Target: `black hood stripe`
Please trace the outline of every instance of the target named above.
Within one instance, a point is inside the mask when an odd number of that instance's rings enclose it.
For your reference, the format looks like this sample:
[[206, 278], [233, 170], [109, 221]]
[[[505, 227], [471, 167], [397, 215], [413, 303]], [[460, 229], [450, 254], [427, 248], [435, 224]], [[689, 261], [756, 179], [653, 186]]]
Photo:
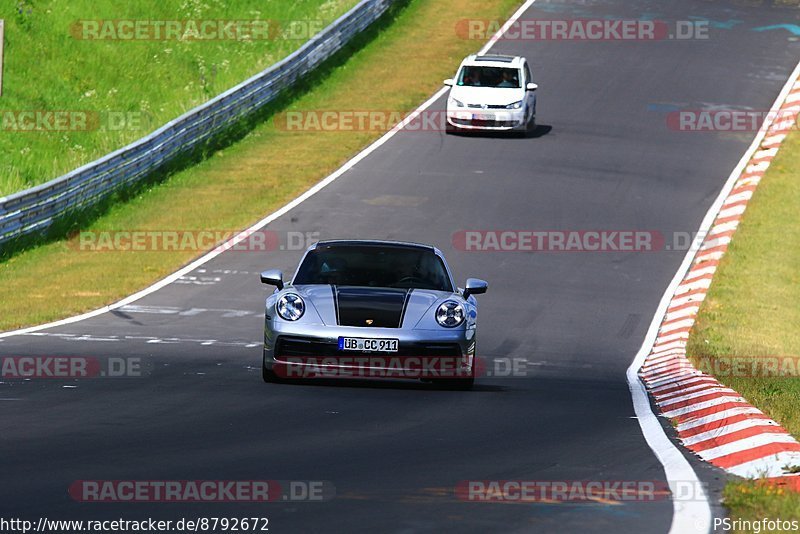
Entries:
[[402, 328], [404, 318], [411, 296], [413, 288], [408, 289], [404, 299], [403, 306], [401, 311], [399, 323], [397, 328]]
[[336, 311], [337, 324], [341, 326], [375, 327], [386, 328], [397, 328], [401, 326], [410, 295], [412, 289], [390, 288], [380, 288], [356, 286], [333, 286], [334, 304]]
[[337, 286], [331, 285], [333, 296], [333, 302], [335, 314], [336, 324], [340, 325], [339, 315], [338, 292]]

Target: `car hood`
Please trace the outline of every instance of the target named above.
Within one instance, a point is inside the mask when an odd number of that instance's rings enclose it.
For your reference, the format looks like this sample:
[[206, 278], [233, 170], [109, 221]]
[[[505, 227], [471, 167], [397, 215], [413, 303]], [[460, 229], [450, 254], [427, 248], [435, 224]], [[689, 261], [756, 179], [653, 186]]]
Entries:
[[453, 86], [449, 95], [465, 104], [507, 105], [522, 100], [526, 94], [523, 88], [499, 88], [481, 87]]
[[292, 286], [292, 290], [301, 294], [316, 311], [323, 324], [332, 325], [383, 328], [413, 328], [420, 323], [433, 306], [448, 299], [463, 301], [460, 295], [451, 292], [421, 289], [382, 288], [347, 286], [314, 285]]

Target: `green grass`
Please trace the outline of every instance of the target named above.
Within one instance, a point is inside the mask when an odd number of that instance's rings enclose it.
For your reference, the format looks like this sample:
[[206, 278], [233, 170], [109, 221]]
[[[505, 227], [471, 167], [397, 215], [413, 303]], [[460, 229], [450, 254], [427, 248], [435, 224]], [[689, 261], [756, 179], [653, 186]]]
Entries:
[[[800, 493], [783, 488], [764, 484], [757, 481], [749, 481], [731, 482], [726, 486], [723, 493], [724, 503], [730, 510], [730, 517], [731, 521], [740, 520], [739, 526], [746, 527], [750, 521], [750, 528], [732, 528], [732, 532], [739, 534], [771, 532], [787, 532], [787, 529], [764, 529], [762, 525], [754, 526], [753, 523], [761, 521], [765, 518], [770, 520], [793, 521], [800, 521]], [[735, 527], [736, 523], [731, 524]]]
[[[8, 0], [5, 18], [5, 64], [0, 109], [3, 113], [0, 134], [0, 196], [48, 181], [127, 144], [276, 62], [301, 46], [307, 38], [302, 31], [288, 32], [290, 28], [301, 28], [304, 20], [326, 25], [356, 4], [357, 0], [236, 0], [203, 0], [114, 2], [110, 0]], [[75, 22], [105, 20], [274, 20], [270, 28], [281, 28], [265, 39], [221, 40], [90, 40], [74, 37], [82, 34]], [[20, 111], [87, 113], [88, 129], [66, 127], [66, 131], [19, 131], [14, 125], [20, 122]]]
[[[106, 213], [80, 228], [84, 230], [163, 230], [198, 229], [231, 230], [244, 228], [289, 201], [344, 163], [347, 159], [383, 133], [374, 131], [323, 132], [315, 131], [285, 131], [269, 120], [258, 126], [237, 143], [219, 151], [197, 165], [182, 170], [161, 183], [152, 183], [128, 202], [113, 204]], [[459, 38], [454, 30], [457, 21], [467, 17], [506, 18], [518, 4], [518, 0], [411, 0], [405, 7], [391, 10], [388, 21], [365, 33], [355, 49], [348, 51], [346, 59], [336, 58], [308, 85], [310, 89], [287, 103], [287, 110], [387, 110], [410, 111], [441, 87], [441, 80], [451, 76], [464, 56], [479, 49], [483, 43]], [[80, 252], [74, 238], [56, 240], [18, 253], [0, 263], [0, 331], [50, 321], [109, 304], [158, 280], [197, 256], [198, 252]], [[397, 61], [401, 57], [414, 57], [415, 61]]]
[[[695, 365], [706, 369], [717, 359], [731, 357], [754, 359], [766, 357], [785, 357], [796, 364], [800, 359], [800, 189], [797, 179], [800, 174], [800, 136], [793, 132], [787, 139], [760, 184], [720, 265], [689, 339], [688, 352]], [[777, 421], [796, 437], [800, 437], [800, 378], [796, 372], [791, 376], [731, 376], [726, 371], [718, 379], [742, 394], [746, 399]], [[787, 491], [778, 492], [750, 482], [729, 484], [724, 495], [732, 517], [800, 519], [800, 495]]]

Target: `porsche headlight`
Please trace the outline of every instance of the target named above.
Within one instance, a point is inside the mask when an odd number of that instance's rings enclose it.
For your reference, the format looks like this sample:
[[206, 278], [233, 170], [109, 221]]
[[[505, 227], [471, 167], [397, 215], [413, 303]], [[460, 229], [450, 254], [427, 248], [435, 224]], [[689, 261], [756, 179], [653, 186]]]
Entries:
[[439, 306], [436, 311], [436, 319], [439, 324], [444, 327], [451, 328], [458, 326], [463, 323], [465, 316], [464, 308], [460, 303], [453, 301], [446, 301]]
[[465, 107], [464, 103], [456, 99], [451, 97], [450, 99], [450, 103], [457, 107]]
[[505, 106], [506, 109], [520, 109], [522, 106], [522, 101], [518, 101], [516, 102], [515, 102]]
[[303, 316], [305, 309], [305, 303], [299, 295], [291, 293], [288, 293], [280, 297], [276, 305], [277, 312], [280, 316], [282, 318], [288, 321], [296, 321]]

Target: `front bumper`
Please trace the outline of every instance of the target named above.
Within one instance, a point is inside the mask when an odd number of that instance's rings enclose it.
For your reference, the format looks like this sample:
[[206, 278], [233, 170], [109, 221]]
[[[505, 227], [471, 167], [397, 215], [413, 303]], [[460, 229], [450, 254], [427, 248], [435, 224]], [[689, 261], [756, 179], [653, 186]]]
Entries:
[[[284, 378], [398, 378], [421, 379], [450, 379], [469, 378], [474, 376], [475, 335], [474, 329], [436, 330], [414, 330], [328, 326], [298, 327], [282, 322], [265, 327], [264, 360], [265, 368]], [[338, 337], [398, 339], [398, 351], [394, 353], [343, 351], [338, 350]]]
[[448, 108], [446, 115], [447, 124], [452, 127], [461, 129], [499, 131], [523, 131], [527, 128], [526, 111], [523, 107], [517, 110], [472, 108]]

